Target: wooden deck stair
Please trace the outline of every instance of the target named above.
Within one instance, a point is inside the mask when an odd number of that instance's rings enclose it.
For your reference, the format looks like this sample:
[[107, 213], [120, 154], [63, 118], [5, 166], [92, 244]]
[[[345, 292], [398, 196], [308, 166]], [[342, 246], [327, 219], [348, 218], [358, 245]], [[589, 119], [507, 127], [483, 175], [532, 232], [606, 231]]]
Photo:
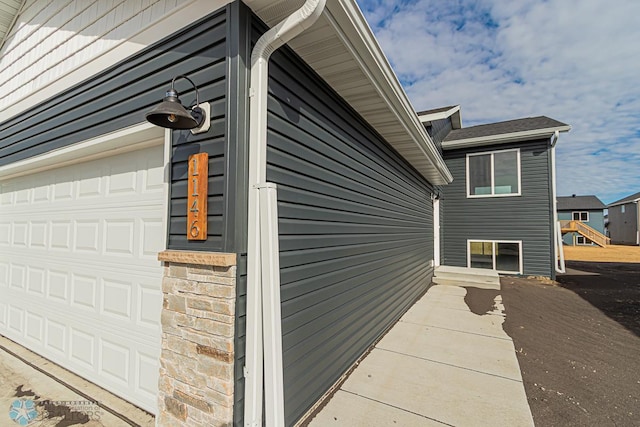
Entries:
[[571, 220], [564, 220], [560, 221], [561, 227], [561, 231], [563, 235], [569, 232], [576, 232], [600, 246], [605, 247], [611, 243], [609, 238], [604, 235], [596, 230], [583, 223], [579, 221]]

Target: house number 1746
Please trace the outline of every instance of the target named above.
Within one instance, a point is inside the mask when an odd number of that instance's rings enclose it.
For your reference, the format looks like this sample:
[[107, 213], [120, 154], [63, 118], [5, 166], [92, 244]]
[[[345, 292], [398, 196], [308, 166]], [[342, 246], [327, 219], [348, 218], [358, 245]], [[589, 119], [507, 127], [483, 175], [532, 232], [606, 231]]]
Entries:
[[200, 153], [189, 156], [188, 164], [188, 187], [187, 210], [187, 240], [207, 240], [207, 203], [208, 181], [208, 153]]

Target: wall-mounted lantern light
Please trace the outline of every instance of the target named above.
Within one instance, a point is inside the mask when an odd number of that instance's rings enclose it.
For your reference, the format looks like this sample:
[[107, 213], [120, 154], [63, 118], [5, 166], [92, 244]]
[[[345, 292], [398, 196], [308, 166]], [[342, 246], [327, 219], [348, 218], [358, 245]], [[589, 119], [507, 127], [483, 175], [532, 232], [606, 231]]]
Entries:
[[[193, 134], [205, 132], [209, 130], [210, 124], [210, 103], [199, 103], [199, 96], [198, 89], [191, 79], [184, 75], [178, 75], [172, 79], [171, 87], [166, 93], [165, 97], [162, 102], [145, 115], [147, 121], [158, 126], [173, 129], [190, 129]], [[174, 87], [176, 79], [183, 78], [190, 82], [196, 92], [196, 105], [187, 110], [182, 104]]]

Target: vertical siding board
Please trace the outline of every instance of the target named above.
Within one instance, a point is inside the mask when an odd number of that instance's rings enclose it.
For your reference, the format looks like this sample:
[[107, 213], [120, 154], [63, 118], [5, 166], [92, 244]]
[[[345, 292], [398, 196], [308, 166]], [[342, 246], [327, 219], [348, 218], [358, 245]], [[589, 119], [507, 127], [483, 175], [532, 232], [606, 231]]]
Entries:
[[246, 304], [247, 244], [248, 168], [248, 134], [249, 108], [248, 95], [250, 74], [249, 69], [250, 63], [252, 30], [251, 25], [252, 16], [248, 8], [243, 2], [238, 1], [227, 5], [228, 24], [227, 29], [227, 118], [227, 157], [225, 174], [226, 178], [225, 195], [223, 211], [224, 252], [237, 252], [235, 330], [234, 348], [235, 352], [234, 375], [234, 426], [244, 426], [243, 416], [244, 408], [244, 372], [246, 348]]
[[[523, 266], [525, 275], [553, 276], [553, 264], [549, 262], [552, 258], [551, 201], [549, 194], [549, 168], [548, 139], [465, 150], [445, 151], [445, 161], [454, 178], [452, 183], [443, 188], [442, 215], [443, 265], [467, 266], [467, 239], [508, 240], [523, 240]], [[466, 154], [487, 151], [507, 149], [520, 147], [521, 161], [522, 195], [513, 197], [479, 198], [466, 198]]]
[[[267, 171], [268, 181], [277, 183], [279, 190], [279, 216], [286, 425], [293, 425], [380, 335], [403, 313], [428, 286], [432, 273], [429, 261], [433, 258], [432, 187], [311, 70], [285, 47], [273, 54], [270, 64]], [[254, 41], [259, 29], [254, 26]]]

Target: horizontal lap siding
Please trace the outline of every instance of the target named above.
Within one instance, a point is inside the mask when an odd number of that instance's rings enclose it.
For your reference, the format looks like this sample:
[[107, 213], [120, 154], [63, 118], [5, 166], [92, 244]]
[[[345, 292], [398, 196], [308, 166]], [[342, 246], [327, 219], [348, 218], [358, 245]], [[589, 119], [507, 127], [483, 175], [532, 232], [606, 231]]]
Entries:
[[[111, 68], [15, 117], [0, 124], [0, 166], [38, 155], [135, 124], [145, 122], [144, 114], [160, 101], [172, 77], [184, 73], [194, 76], [197, 84], [207, 84], [209, 68], [214, 58], [218, 58], [220, 47], [212, 46], [210, 39], [216, 35], [206, 30], [215, 26], [215, 19], [195, 31], [182, 33], [163, 43], [153, 46], [141, 53], [125, 60]], [[214, 88], [204, 88], [203, 98], [214, 92]], [[224, 15], [216, 20], [224, 22]], [[222, 26], [222, 38], [225, 33]], [[183, 101], [189, 101], [189, 95]]]
[[[506, 240], [523, 240], [523, 266], [525, 275], [536, 275], [551, 276], [553, 267], [552, 261], [551, 206], [549, 172], [548, 139], [476, 149], [449, 151], [445, 151], [445, 161], [455, 180], [443, 189], [444, 194], [442, 202], [442, 238], [444, 245], [442, 265], [467, 266], [467, 239]], [[466, 198], [466, 153], [507, 149], [520, 147], [521, 163], [522, 195], [514, 197], [479, 198]]]
[[0, 100], [0, 111], [41, 89], [68, 73], [118, 46], [122, 41], [131, 39], [142, 29], [158, 20], [185, 0], [110, 1], [98, 0], [77, 0], [65, 1], [31, 0], [26, 2], [0, 52], [0, 93], [5, 94]]
[[268, 117], [268, 181], [278, 184], [282, 316], [285, 387], [285, 409], [287, 426], [296, 422], [388, 327], [404, 312], [427, 287], [432, 274], [433, 242], [431, 187], [314, 74], [285, 49], [275, 53], [270, 66]]
[[[211, 105], [211, 129], [205, 134], [193, 135], [187, 131], [175, 131], [173, 135], [171, 174], [171, 194], [168, 247], [172, 249], [211, 250], [223, 250], [223, 204], [225, 181], [227, 62], [226, 38], [227, 28], [225, 9], [127, 59], [77, 86], [37, 106], [18, 117], [0, 124], [0, 166], [35, 156], [130, 126], [145, 122], [145, 113], [160, 102], [173, 77], [182, 74], [188, 75], [198, 87], [201, 102], [208, 101]], [[186, 243], [186, 181], [188, 155], [199, 152], [209, 152], [209, 214], [208, 225], [209, 235], [206, 242]], [[185, 106], [195, 103], [195, 92], [187, 81], [178, 78], [175, 85]]]

